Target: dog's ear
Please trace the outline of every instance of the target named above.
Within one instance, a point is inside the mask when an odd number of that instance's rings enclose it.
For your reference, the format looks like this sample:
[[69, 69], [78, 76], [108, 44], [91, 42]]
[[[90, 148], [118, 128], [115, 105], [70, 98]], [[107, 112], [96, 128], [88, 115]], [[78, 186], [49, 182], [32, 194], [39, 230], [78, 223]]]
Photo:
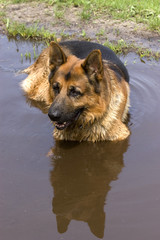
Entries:
[[52, 41], [51, 43], [50, 41], [49, 52], [49, 67], [51, 71], [57, 70], [55, 69], [58, 67], [67, 61], [67, 58], [65, 54], [61, 48], [58, 44]]
[[99, 81], [102, 80], [103, 76], [103, 70], [102, 55], [100, 50], [93, 50], [88, 56], [82, 64], [82, 67], [85, 71], [91, 80], [94, 80], [95, 79]]

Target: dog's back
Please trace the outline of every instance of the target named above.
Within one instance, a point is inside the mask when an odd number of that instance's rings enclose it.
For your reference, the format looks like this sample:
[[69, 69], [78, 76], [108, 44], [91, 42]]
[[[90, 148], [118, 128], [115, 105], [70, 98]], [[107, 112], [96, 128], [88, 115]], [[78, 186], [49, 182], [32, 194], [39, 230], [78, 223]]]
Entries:
[[102, 55], [102, 59], [105, 60], [109, 61], [112, 65], [112, 69], [114, 67], [113, 64], [114, 64], [119, 68], [113, 70], [118, 71], [118, 69], [123, 72], [124, 76], [124, 78], [128, 83], [129, 81], [129, 77], [127, 69], [121, 61], [112, 50], [107, 47], [104, 46], [97, 43], [84, 41], [65, 41], [67, 42], [62, 42], [61, 41], [60, 46], [65, 47], [71, 51], [71, 53], [79, 58], [84, 59], [89, 53], [95, 49], [99, 49], [101, 51]]

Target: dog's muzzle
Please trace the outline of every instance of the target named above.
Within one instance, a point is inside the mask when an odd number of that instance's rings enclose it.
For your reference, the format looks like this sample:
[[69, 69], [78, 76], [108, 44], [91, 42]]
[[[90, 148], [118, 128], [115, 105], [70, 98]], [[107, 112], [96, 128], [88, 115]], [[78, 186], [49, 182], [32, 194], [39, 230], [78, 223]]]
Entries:
[[76, 110], [73, 112], [65, 114], [62, 112], [58, 110], [54, 110], [51, 108], [50, 107], [48, 114], [48, 115], [52, 122], [53, 121], [55, 126], [58, 130], [62, 130], [66, 128], [72, 124], [76, 121], [77, 121], [79, 117], [83, 111], [83, 108], [80, 108]]

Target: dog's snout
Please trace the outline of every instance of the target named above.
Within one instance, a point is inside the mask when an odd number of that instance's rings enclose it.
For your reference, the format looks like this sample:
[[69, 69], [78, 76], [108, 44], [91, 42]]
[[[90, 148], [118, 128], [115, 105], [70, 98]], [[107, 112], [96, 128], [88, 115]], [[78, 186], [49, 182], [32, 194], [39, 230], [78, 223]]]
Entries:
[[48, 113], [49, 118], [53, 121], [59, 121], [61, 117], [61, 112], [59, 110], [55, 110], [53, 111], [50, 109]]

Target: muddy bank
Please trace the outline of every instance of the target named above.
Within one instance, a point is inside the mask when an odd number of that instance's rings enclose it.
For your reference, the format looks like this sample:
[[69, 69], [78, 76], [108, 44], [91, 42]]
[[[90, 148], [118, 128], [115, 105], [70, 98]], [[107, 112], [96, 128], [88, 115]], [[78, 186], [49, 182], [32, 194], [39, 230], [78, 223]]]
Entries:
[[[62, 14], [57, 15], [58, 11], [52, 6], [42, 3], [32, 2], [30, 3], [17, 4], [5, 6], [0, 3], [0, 10], [4, 12], [4, 16], [12, 21], [15, 21], [19, 23], [24, 23], [30, 26], [37, 23], [41, 27], [43, 26], [51, 32], [54, 32], [58, 38], [65, 39], [87, 39], [98, 42], [104, 43], [107, 41], [113, 42], [115, 43], [122, 39], [128, 44], [134, 44], [135, 46], [150, 49], [154, 52], [160, 52], [160, 35], [159, 33], [148, 30], [146, 26], [141, 23], [137, 23], [129, 21], [122, 22], [122, 20], [113, 20], [109, 15], [92, 16], [90, 20], [83, 21], [80, 16], [81, 9], [78, 7], [74, 7], [67, 9], [61, 9]], [[4, 32], [6, 27], [1, 18], [0, 25], [0, 30]]]

